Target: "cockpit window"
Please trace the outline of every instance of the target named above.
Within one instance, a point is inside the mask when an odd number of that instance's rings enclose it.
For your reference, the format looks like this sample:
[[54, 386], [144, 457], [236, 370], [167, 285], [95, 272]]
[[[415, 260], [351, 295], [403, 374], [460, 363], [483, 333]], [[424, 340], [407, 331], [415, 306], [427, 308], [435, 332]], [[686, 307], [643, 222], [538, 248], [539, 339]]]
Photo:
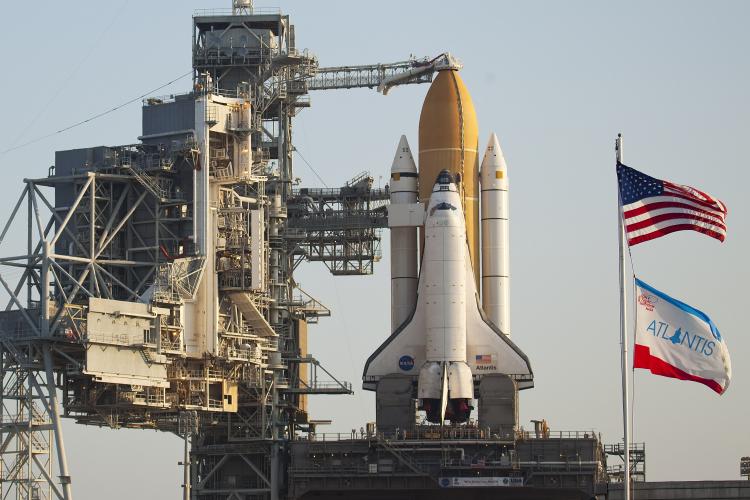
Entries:
[[430, 211], [430, 215], [433, 215], [436, 210], [453, 210], [453, 211], [457, 210], [457, 208], [451, 204], [446, 202], [442, 202], [432, 207]]

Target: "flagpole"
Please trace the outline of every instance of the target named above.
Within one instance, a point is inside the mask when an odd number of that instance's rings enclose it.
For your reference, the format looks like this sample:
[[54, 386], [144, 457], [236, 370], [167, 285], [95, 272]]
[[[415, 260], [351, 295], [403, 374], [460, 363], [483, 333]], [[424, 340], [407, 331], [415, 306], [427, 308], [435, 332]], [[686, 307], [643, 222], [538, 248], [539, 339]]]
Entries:
[[[624, 456], [623, 454], [624, 468], [623, 484], [624, 500], [631, 500], [630, 481], [630, 453], [629, 446], [630, 440], [629, 417], [630, 412], [629, 407], [628, 370], [629, 366], [628, 355], [627, 317], [626, 298], [626, 277], [625, 260], [626, 244], [622, 213], [622, 205], [620, 191], [618, 186], [618, 224], [619, 246], [619, 283], [620, 305], [620, 332], [622, 376], [622, 395]], [[618, 134], [615, 145], [617, 165], [622, 163], [622, 134]]]

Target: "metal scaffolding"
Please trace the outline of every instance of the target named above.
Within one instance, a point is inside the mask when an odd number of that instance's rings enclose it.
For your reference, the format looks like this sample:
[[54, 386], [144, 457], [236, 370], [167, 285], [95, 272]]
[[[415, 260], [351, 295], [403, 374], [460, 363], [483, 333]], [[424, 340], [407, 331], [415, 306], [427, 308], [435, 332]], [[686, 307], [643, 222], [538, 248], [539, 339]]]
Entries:
[[317, 261], [323, 262], [333, 275], [363, 275], [373, 273], [373, 264], [380, 259], [380, 229], [387, 226], [387, 205], [390, 194], [388, 188], [373, 188], [373, 178], [364, 171], [340, 188], [302, 188], [295, 190], [289, 201], [289, 219], [286, 233], [299, 243], [295, 253], [298, 260]]
[[[0, 488], [0, 497], [7, 498], [14, 493], [17, 500], [71, 499], [70, 476], [68, 472], [57, 405], [56, 390], [52, 368], [52, 359], [49, 345], [42, 346], [34, 342], [15, 343], [3, 340], [2, 345], [2, 371], [3, 389], [0, 395], [2, 410], [0, 426], [0, 437], [2, 457]], [[59, 475], [57, 481], [53, 475], [53, 466], [55, 449], [59, 460]]]
[[[28, 179], [0, 235], [0, 284], [10, 297], [0, 316], [0, 345], [2, 349], [1, 496], [21, 500], [73, 497], [60, 424], [61, 415], [89, 425], [157, 429], [177, 434], [186, 441], [185, 498], [220, 499], [280, 498], [288, 489], [284, 466], [290, 440], [315, 428], [307, 413], [308, 395], [352, 393], [351, 384], [336, 378], [308, 351], [306, 327], [331, 311], [301, 288], [292, 275], [302, 261], [323, 261], [334, 275], [369, 274], [380, 255], [380, 228], [386, 227], [388, 189], [373, 188], [373, 178], [364, 173], [338, 189], [294, 188], [292, 119], [310, 103], [309, 90], [376, 86], [385, 93], [393, 85], [428, 82], [435, 70], [457, 64], [450, 56], [380, 65], [320, 68], [315, 57], [296, 48], [294, 26], [277, 10], [254, 9], [251, 2], [238, 0], [233, 11], [196, 12], [193, 31], [194, 86], [189, 94], [144, 100], [142, 133], [138, 144], [60, 151], [46, 178]], [[11, 252], [3, 243], [8, 233], [24, 234], [25, 250]]]

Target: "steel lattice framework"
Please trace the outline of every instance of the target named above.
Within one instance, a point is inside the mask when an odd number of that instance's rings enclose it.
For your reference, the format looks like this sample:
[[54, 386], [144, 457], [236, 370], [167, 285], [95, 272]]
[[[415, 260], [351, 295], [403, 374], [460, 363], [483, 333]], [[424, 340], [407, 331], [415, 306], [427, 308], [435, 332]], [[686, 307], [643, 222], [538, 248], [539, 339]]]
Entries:
[[[351, 385], [335, 378], [307, 351], [307, 325], [331, 312], [296, 283], [292, 273], [302, 261], [323, 261], [334, 274], [370, 274], [379, 256], [379, 229], [386, 225], [387, 190], [373, 189], [372, 178], [364, 173], [337, 190], [294, 189], [292, 119], [310, 103], [309, 90], [377, 87], [384, 92], [394, 85], [429, 82], [435, 69], [457, 65], [450, 56], [380, 65], [319, 68], [317, 58], [296, 48], [293, 25], [281, 12], [255, 9], [247, 1], [230, 12], [204, 12], [195, 14], [193, 36], [194, 91], [183, 95], [144, 101], [144, 130], [139, 143], [59, 152], [47, 178], [28, 179], [0, 235], [0, 284], [10, 299], [0, 318], [3, 382], [0, 439], [2, 499], [73, 498], [59, 418], [70, 417], [83, 424], [158, 429], [180, 435], [186, 441], [185, 498], [218, 499], [278, 498], [287, 491], [284, 466], [290, 440], [315, 428], [306, 411], [309, 394], [351, 394]], [[7, 235], [23, 235], [23, 249], [11, 249]]]

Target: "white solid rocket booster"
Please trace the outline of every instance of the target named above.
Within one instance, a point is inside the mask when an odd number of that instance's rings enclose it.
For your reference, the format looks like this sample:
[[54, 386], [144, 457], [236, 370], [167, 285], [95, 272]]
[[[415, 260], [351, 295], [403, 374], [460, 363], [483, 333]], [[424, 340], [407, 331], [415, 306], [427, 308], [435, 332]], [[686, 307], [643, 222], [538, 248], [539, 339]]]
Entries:
[[[416, 300], [418, 280], [417, 263], [418, 254], [417, 247], [417, 227], [392, 227], [390, 232], [391, 246], [391, 332], [395, 331], [412, 313]], [[413, 204], [417, 202], [417, 169], [405, 135], [402, 135], [391, 167], [390, 200], [390, 205], [407, 204]]]
[[481, 250], [482, 308], [489, 319], [506, 335], [510, 336], [509, 281], [509, 215], [507, 167], [496, 135], [492, 133], [480, 168], [481, 198]]

